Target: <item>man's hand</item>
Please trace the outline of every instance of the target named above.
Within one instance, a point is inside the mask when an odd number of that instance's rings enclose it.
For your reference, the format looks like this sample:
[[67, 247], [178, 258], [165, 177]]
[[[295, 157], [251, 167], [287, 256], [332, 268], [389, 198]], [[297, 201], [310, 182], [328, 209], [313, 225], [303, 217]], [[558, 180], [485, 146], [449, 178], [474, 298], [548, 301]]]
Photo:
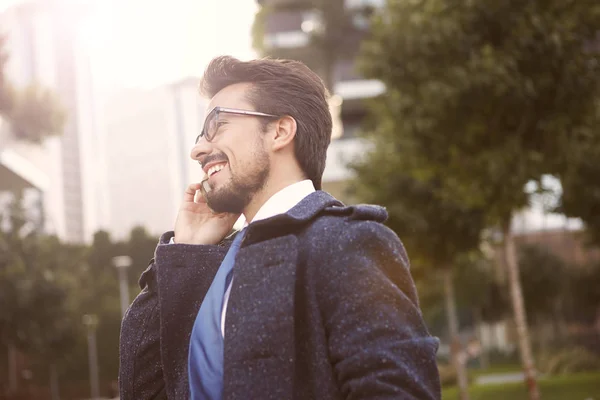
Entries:
[[176, 243], [187, 244], [217, 244], [230, 232], [240, 215], [227, 213], [217, 214], [210, 209], [207, 204], [204, 196], [196, 196], [197, 191], [201, 189], [201, 183], [195, 183], [188, 186], [185, 192], [183, 200], [179, 210], [175, 226], [175, 235], [174, 239]]

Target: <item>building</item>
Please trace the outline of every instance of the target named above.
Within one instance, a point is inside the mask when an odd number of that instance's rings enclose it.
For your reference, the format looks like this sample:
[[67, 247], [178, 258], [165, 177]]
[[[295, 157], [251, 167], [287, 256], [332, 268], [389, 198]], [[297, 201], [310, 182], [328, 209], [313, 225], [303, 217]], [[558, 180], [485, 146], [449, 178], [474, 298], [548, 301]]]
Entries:
[[48, 182], [44, 189], [43, 206], [45, 217], [44, 228], [69, 242], [83, 242], [89, 240], [106, 217], [105, 205], [102, 199], [104, 180], [102, 170], [103, 146], [95, 125], [96, 113], [93, 85], [87, 56], [78, 34], [79, 27], [85, 18], [85, 10], [69, 2], [23, 1], [3, 11], [0, 15], [0, 31], [7, 36], [7, 51], [9, 59], [6, 69], [7, 78], [18, 87], [36, 84], [52, 89], [58, 96], [67, 114], [67, 120], [63, 135], [45, 140], [38, 155], [21, 151], [21, 156], [32, 161], [40, 162], [39, 154], [43, 154], [43, 169]]
[[515, 242], [517, 246], [536, 246], [545, 249], [559, 258], [570, 267], [574, 268], [594, 263], [600, 262], [600, 248], [589, 243], [584, 231], [580, 230], [573, 230], [565, 228], [556, 228], [523, 233], [515, 235]]
[[133, 227], [140, 225], [153, 234], [158, 235], [173, 228], [184, 190], [191, 182], [201, 180], [203, 172], [191, 159], [189, 153], [204, 121], [206, 103], [200, 97], [197, 90], [199, 79], [187, 78], [177, 82], [149, 89], [133, 88], [120, 90], [106, 98], [102, 106], [104, 135], [106, 139], [106, 155], [109, 214], [107, 229], [118, 239], [126, 238]]
[[45, 224], [44, 202], [45, 194], [49, 188], [49, 177], [43, 162], [45, 155], [40, 146], [15, 140], [10, 129], [9, 123], [0, 116], [0, 208], [4, 207], [11, 199], [11, 194], [15, 192], [21, 192], [27, 208], [37, 227], [43, 229]]
[[345, 9], [355, 28], [344, 37], [344, 50], [329, 68], [320, 63], [321, 58], [310, 40], [313, 31], [320, 29], [322, 15], [312, 7], [311, 3], [303, 0], [257, 0], [261, 8], [255, 24], [255, 32], [263, 32], [255, 40], [255, 44], [262, 54], [276, 57], [298, 59], [304, 62], [323, 77], [332, 94], [332, 112], [334, 119], [333, 139], [328, 151], [326, 167], [323, 178], [323, 189], [346, 201], [350, 200], [345, 190], [347, 181], [351, 176], [351, 172], [346, 166], [348, 162], [359, 156], [364, 150], [365, 142], [357, 137], [356, 133], [360, 129], [366, 114], [365, 100], [381, 94], [385, 89], [383, 83], [377, 80], [365, 79], [355, 70], [354, 61], [362, 38], [368, 27], [368, 18], [363, 14], [367, 9], [380, 7], [385, 3], [381, 0], [333, 0]]

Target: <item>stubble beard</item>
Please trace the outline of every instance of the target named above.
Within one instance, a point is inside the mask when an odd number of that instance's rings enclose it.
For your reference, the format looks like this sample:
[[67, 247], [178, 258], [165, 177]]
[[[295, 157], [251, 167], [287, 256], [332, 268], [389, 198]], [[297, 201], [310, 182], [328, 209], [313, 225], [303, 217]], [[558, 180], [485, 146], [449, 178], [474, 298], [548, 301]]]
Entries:
[[248, 173], [243, 176], [236, 175], [230, 168], [231, 177], [229, 182], [225, 183], [223, 187], [213, 189], [206, 194], [207, 205], [216, 213], [226, 213], [241, 214], [250, 203], [254, 196], [264, 188], [270, 173], [270, 169], [268, 156], [263, 147], [259, 147], [259, 149], [255, 155], [255, 165], [250, 169], [253, 171]]

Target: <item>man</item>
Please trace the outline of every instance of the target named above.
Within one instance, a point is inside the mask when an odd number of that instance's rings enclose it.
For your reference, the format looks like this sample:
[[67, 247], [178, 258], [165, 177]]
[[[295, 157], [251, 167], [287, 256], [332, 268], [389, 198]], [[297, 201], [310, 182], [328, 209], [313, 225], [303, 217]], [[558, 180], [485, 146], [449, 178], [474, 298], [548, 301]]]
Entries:
[[[435, 358], [438, 342], [430, 336], [423, 322], [405, 251], [397, 236], [381, 223], [388, 217], [384, 209], [373, 206], [347, 207], [320, 189], [332, 127], [326, 91], [321, 80], [301, 62], [264, 60], [242, 62], [230, 57], [218, 57], [210, 63], [200, 84], [201, 93], [211, 99], [204, 127], [190, 154], [201, 166], [208, 180], [188, 186], [173, 231], [162, 235], [153, 260], [139, 281], [143, 290], [125, 315], [122, 327], [120, 385], [121, 399], [347, 399], [379, 398], [400, 399], [440, 399], [440, 387]], [[236, 235], [228, 235], [242, 214], [247, 226]]]

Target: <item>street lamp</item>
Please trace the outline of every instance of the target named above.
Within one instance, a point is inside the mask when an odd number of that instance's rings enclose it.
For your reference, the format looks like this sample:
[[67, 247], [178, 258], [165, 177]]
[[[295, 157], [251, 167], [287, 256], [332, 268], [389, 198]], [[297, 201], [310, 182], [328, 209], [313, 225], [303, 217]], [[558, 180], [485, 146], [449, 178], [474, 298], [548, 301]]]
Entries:
[[88, 351], [89, 371], [90, 377], [91, 399], [94, 400], [99, 399], [99, 378], [98, 363], [96, 339], [96, 330], [98, 323], [98, 319], [96, 315], [91, 314], [87, 314], [82, 317], [82, 323], [86, 326], [88, 335], [87, 339], [88, 341]]
[[127, 256], [118, 256], [113, 258], [113, 265], [117, 268], [119, 276], [120, 294], [121, 309], [122, 317], [124, 317], [129, 305], [129, 291], [127, 275], [127, 269], [131, 266], [132, 262], [131, 257]]

